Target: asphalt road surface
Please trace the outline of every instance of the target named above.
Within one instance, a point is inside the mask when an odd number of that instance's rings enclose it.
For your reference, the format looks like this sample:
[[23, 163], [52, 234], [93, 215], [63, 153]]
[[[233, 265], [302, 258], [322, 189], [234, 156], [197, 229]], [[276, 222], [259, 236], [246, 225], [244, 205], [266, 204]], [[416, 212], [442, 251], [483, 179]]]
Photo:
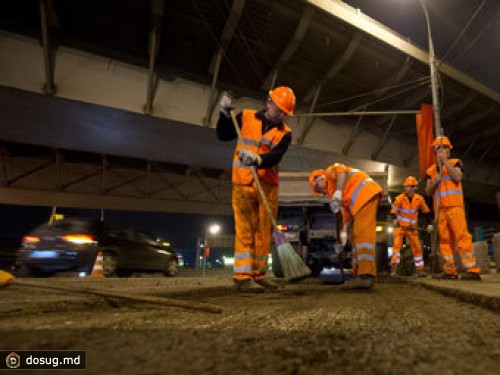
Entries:
[[[199, 288], [190, 291], [163, 287], [163, 278], [138, 278], [108, 282], [107, 287], [117, 291], [140, 292], [191, 301], [206, 302], [222, 307], [222, 313], [217, 314], [174, 307], [165, 307], [121, 300], [34, 289], [13, 285], [0, 291], [0, 350], [86, 350], [88, 374], [392, 374], [496, 374], [500, 366], [500, 320], [498, 314], [413, 285], [398, 283], [378, 283], [372, 292], [343, 292], [336, 286], [321, 285], [318, 279], [309, 279], [302, 283], [287, 285], [281, 292], [256, 295], [245, 295], [234, 292], [225, 278], [208, 278], [195, 280]], [[188, 278], [178, 278], [178, 286], [188, 282]], [[57, 374], [80, 372], [59, 370]]]

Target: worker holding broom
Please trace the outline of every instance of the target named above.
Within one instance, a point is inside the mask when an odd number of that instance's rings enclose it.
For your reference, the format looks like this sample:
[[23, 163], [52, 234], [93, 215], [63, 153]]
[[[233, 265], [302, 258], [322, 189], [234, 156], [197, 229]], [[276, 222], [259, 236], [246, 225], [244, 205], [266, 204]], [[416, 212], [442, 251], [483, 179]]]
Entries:
[[450, 159], [450, 152], [452, 145], [447, 136], [435, 137], [431, 145], [436, 155], [436, 163], [427, 169], [427, 176], [426, 193], [433, 196], [434, 202], [434, 210], [438, 213], [437, 224], [439, 239], [439, 250], [444, 262], [443, 273], [435, 277], [441, 279], [458, 279], [458, 273], [455, 265], [454, 254], [455, 243], [458, 248], [461, 260], [466, 272], [459, 278], [463, 280], [481, 280], [479, 267], [477, 262], [472, 244], [472, 238], [467, 228], [464, 206], [462, 186], [461, 182], [463, 174], [462, 163], [459, 159]]
[[396, 227], [394, 234], [393, 254], [391, 258], [391, 276], [396, 276], [401, 259], [400, 252], [404, 236], [408, 239], [413, 256], [417, 277], [425, 277], [423, 255], [418, 230], [418, 216], [419, 212], [425, 215], [428, 222], [427, 229], [429, 233], [433, 231], [432, 219], [430, 211], [423, 197], [415, 192], [419, 186], [416, 177], [410, 176], [403, 181], [404, 192], [397, 196], [392, 206], [391, 214], [396, 215], [395, 223]]
[[314, 170], [309, 177], [309, 184], [314, 193], [327, 195], [331, 198], [330, 206], [333, 213], [342, 212], [343, 226], [340, 236], [341, 245], [346, 245], [350, 232], [350, 240], [352, 247], [352, 267], [354, 278], [350, 279], [344, 284], [344, 288], [355, 290], [368, 290], [373, 287], [376, 274], [376, 216], [378, 205], [382, 192], [382, 188], [364, 172], [336, 162], [325, 170]]
[[[285, 123], [286, 116], [293, 113], [296, 100], [294, 93], [289, 87], [277, 87], [269, 93], [265, 109], [258, 111], [245, 109], [235, 117], [239, 126], [244, 147], [238, 141], [233, 158], [232, 181], [233, 185], [232, 200], [235, 224], [235, 237], [234, 278], [236, 290], [240, 292], [262, 292], [266, 290], [278, 290], [279, 286], [266, 278], [271, 241], [272, 226], [271, 221], [261, 198], [253, 176], [251, 168], [256, 168], [259, 180], [273, 216], [276, 219], [278, 208], [278, 178], [279, 164], [291, 142], [291, 130]], [[231, 118], [233, 103], [232, 97], [227, 93], [223, 93], [220, 102], [220, 116], [216, 128], [218, 140], [227, 141], [236, 139], [238, 135]]]

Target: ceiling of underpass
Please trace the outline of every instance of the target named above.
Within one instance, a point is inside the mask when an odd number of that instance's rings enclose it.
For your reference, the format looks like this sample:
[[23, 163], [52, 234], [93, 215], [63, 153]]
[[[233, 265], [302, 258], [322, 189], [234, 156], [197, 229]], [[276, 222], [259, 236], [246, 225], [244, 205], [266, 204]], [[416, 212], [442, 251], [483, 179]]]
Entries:
[[[41, 3], [47, 11], [48, 33], [52, 48], [63, 46], [88, 52], [148, 69], [149, 65], [151, 32], [156, 29], [158, 42], [156, 72], [158, 78], [168, 81], [180, 77], [209, 86], [217, 72], [216, 90], [230, 88], [237, 97], [262, 98], [270, 87], [281, 84], [292, 86], [298, 97], [297, 113], [314, 112], [417, 110], [421, 103], [431, 103], [430, 77], [425, 46], [419, 47], [408, 41], [409, 35], [400, 35], [341, 1], [241, 0], [137, 0], [133, 1], [107, 0], [11, 0], [0, 3], [0, 28], [6, 31], [42, 40]], [[462, 156], [469, 168], [467, 177], [473, 177], [477, 170], [484, 167], [491, 172], [478, 175], [469, 186], [483, 186], [488, 193], [499, 187], [500, 150], [497, 146], [500, 133], [500, 95], [496, 81], [490, 84], [482, 77], [471, 77], [465, 70], [467, 65], [454, 64], [451, 58], [440, 62], [441, 114], [444, 132], [451, 137], [458, 155]], [[441, 2], [441, 9], [428, 0], [434, 35], [440, 41], [441, 31], [449, 37], [441, 43], [451, 44], [457, 39], [458, 50], [466, 54], [477, 54], [469, 46], [473, 41], [475, 46], [480, 45], [482, 33], [499, 33], [492, 27], [498, 26], [499, 6], [492, 1], [455, 0]], [[400, 167], [409, 166], [417, 149], [414, 116], [365, 116], [321, 117], [333, 127], [339, 122], [350, 125], [351, 129], [333, 152], [346, 157], [352, 156], [352, 146], [366, 133], [375, 139], [370, 149], [371, 160], [385, 162], [382, 150], [395, 140], [403, 151]], [[304, 144], [317, 124], [312, 118], [301, 118], [300, 134], [294, 134], [297, 148]], [[455, 35], [450, 34], [450, 23], [444, 20], [456, 20]], [[80, 157], [84, 155], [67, 151], [65, 157]], [[478, 23], [491, 25], [489, 30], [479, 29]], [[493, 45], [483, 53], [493, 53], [499, 45]], [[391, 0], [380, 1], [381, 6], [391, 6]], [[447, 51], [437, 48], [438, 59]], [[363, 1], [349, 1], [357, 6], [363, 7]], [[444, 3], [451, 7], [442, 15]], [[422, 14], [417, 14], [418, 22], [424, 22]], [[221, 61], [217, 71], [217, 58], [220, 52]]]

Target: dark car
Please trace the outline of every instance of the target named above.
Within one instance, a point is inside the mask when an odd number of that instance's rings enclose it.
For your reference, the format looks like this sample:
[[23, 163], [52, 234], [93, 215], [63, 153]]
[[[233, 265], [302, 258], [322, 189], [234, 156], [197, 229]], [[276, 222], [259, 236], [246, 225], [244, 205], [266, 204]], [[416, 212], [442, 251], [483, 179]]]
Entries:
[[16, 265], [21, 274], [35, 276], [49, 276], [56, 272], [68, 271], [83, 274], [91, 273], [98, 252], [102, 250], [103, 258], [103, 272], [106, 277], [117, 276], [121, 277], [130, 276], [132, 272], [162, 272], [166, 276], [175, 276], [178, 271], [178, 255], [171, 247], [169, 243], [160, 241], [150, 234], [134, 228], [117, 225], [95, 220], [83, 219], [65, 219], [41, 225], [22, 238], [22, 246], [18, 254]]

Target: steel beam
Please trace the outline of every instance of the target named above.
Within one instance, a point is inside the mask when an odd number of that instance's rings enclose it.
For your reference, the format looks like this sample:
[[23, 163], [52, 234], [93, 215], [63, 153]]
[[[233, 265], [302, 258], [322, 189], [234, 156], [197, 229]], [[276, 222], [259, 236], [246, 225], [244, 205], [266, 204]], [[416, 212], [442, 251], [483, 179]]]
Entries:
[[151, 7], [151, 23], [149, 41], [149, 67], [148, 74], [147, 97], [144, 112], [150, 115], [153, 111], [153, 103], [157, 87], [156, 68], [156, 64], [159, 48], [161, 31], [161, 27], [164, 10], [164, 0], [152, 0]]
[[287, 63], [294, 54], [302, 42], [307, 31], [315, 14], [314, 8], [306, 5], [306, 8], [302, 14], [293, 36], [283, 51], [281, 55], [266, 79], [262, 85], [263, 90], [269, 90], [273, 88], [275, 84], [279, 70]]
[[388, 135], [396, 120], [397, 116], [396, 115], [392, 117], [390, 122], [386, 128], [383, 136], [372, 155], [372, 160], [377, 160], [378, 157], [383, 148], [387, 142]]
[[109, 171], [123, 181], [123, 183], [107, 188], [106, 189], [106, 193], [108, 193], [113, 190], [115, 190], [120, 187], [125, 185], [129, 185], [136, 189], [141, 195], [145, 195], [144, 189], [134, 184], [133, 182], [138, 180], [144, 177], [143, 175], [129, 178], [124, 177], [121, 175], [115, 170], [111, 168], [108, 168], [108, 172]]
[[75, 208], [94, 209], [126, 210], [150, 212], [160, 212], [210, 214], [227, 215], [232, 215], [232, 209], [230, 201], [183, 201], [172, 199], [149, 199], [133, 197], [117, 196], [98, 194], [85, 194], [65, 192], [44, 191], [12, 188], [2, 188], [2, 194], [0, 194], [0, 204], [11, 204], [37, 206], [47, 206], [49, 202], [56, 202], [58, 206]]
[[60, 190], [64, 190], [71, 186], [79, 183], [83, 181], [87, 180], [92, 177], [99, 175], [103, 172], [101, 170], [99, 167], [99, 170], [90, 172], [84, 175], [74, 179], [64, 184], [61, 184], [60, 189]]
[[225, 49], [226, 49], [230, 42], [238, 25], [246, 0], [234, 0], [231, 7], [230, 13], [219, 41], [217, 51], [212, 59], [208, 70], [212, 75], [212, 81], [207, 106], [206, 114], [203, 120], [204, 126], [210, 126], [211, 120], [215, 107], [217, 95], [216, 90], [220, 68]]
[[304, 97], [304, 102], [309, 102], [314, 95], [318, 86], [324, 86], [325, 83], [333, 78], [345, 67], [352, 57], [354, 53], [358, 47], [362, 39], [362, 33], [356, 32], [351, 39], [348, 45], [340, 57], [335, 59], [330, 68], [316, 80], [316, 82], [313, 86]]
[[[312, 113], [315, 107], [322, 87], [342, 70], [350, 60], [361, 42], [362, 38], [360, 33], [355, 33], [340, 58], [336, 59], [326, 73], [324, 73], [322, 77], [318, 79], [315, 85], [309, 91], [304, 98], [304, 102], [308, 102], [311, 97], [312, 100], [309, 112]], [[298, 139], [298, 144], [302, 145], [315, 120], [313, 119], [307, 122], [302, 131]]]
[[49, 0], [39, 0], [40, 15], [41, 23], [41, 35], [43, 50], [44, 61], [45, 77], [44, 92], [49, 95], [54, 95], [56, 92], [56, 88], [54, 84], [53, 78], [54, 74], [54, 66], [51, 51], [49, 38], [48, 25], [48, 13], [47, 9]]
[[132, 183], [134, 182], [143, 179], [144, 175], [137, 176], [130, 178], [126, 178], [118, 174], [114, 171], [113, 172], [114, 174], [120, 177], [123, 181], [120, 183], [114, 185], [106, 189], [106, 193], [109, 193], [119, 188], [124, 186], [129, 185], [133, 187], [140, 192], [145, 196], [146, 195], [143, 189], [142, 189], [134, 184]]
[[485, 109], [481, 111], [473, 113], [467, 117], [461, 120], [456, 122], [457, 123], [448, 127], [448, 136], [453, 137], [459, 129], [463, 129], [480, 121], [490, 115], [498, 106], [496, 103], [493, 103]]
[[52, 160], [47, 161], [44, 163], [25, 172], [7, 181], [7, 185], [11, 185], [16, 182], [24, 178], [34, 174], [54, 164], [54, 160], [50, 159]]
[[363, 116], [359, 116], [348, 140], [343, 147], [342, 150], [343, 155], [347, 155], [359, 132], [360, 125], [363, 118]]
[[[317, 117], [315, 116], [313, 117], [307, 118], [300, 136], [297, 141], [297, 145], [302, 145], [314, 122]], [[311, 105], [309, 109], [309, 115], [310, 115], [314, 112], [319, 96], [322, 87], [320, 84], [317, 88], [312, 101]]]

